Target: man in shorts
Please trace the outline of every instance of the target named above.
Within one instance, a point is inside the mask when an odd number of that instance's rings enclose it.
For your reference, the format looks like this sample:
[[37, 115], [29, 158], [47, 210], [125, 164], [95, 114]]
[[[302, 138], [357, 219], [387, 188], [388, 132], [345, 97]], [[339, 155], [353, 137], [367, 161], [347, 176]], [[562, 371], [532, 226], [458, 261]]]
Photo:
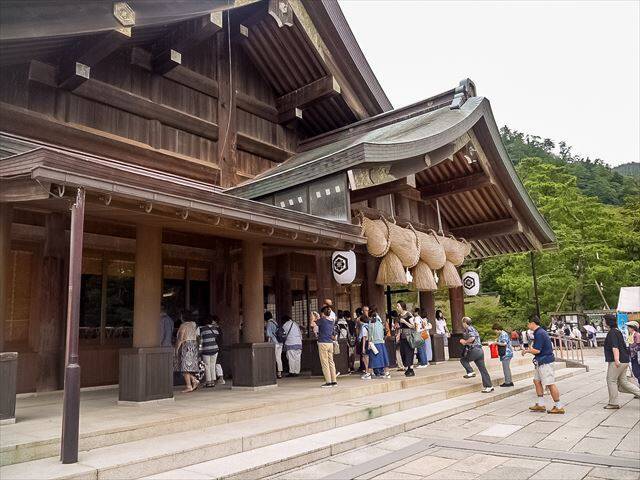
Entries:
[[[528, 327], [534, 334], [533, 345], [523, 350], [523, 355], [529, 353], [534, 355], [535, 374], [533, 380], [537, 396], [537, 401], [535, 405], [528, 408], [534, 412], [546, 412], [549, 414], [564, 414], [565, 410], [562, 407], [560, 400], [560, 393], [555, 383], [554, 357], [552, 344], [549, 335], [544, 329], [540, 327], [540, 318], [535, 314], [528, 323]], [[552, 409], [545, 409], [543, 396], [545, 387], [548, 389], [554, 402]]]

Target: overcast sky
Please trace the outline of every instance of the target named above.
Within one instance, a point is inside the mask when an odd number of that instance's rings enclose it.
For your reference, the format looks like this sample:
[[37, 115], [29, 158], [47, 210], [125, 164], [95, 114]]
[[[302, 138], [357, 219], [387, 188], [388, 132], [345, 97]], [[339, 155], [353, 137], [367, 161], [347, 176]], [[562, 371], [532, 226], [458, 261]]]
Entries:
[[482, 1], [460, 2], [368, 0], [340, 0], [341, 7], [367, 59], [395, 108], [400, 107], [454, 87], [462, 78], [470, 77], [476, 84], [478, 94], [490, 99], [497, 124], [571, 144], [574, 152], [593, 158], [598, 157], [613, 165], [640, 160], [640, 2], [589, 1], [577, 2], [488, 2]]

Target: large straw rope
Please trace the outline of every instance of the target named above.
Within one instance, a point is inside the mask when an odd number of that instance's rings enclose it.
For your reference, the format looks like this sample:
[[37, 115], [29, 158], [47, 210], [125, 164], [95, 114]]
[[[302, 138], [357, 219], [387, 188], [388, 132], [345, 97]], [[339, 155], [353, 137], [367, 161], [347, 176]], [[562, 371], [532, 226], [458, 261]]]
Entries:
[[444, 249], [447, 261], [451, 262], [455, 266], [461, 266], [466, 256], [469, 255], [471, 249], [469, 244], [464, 240], [460, 241], [451, 235], [450, 237], [438, 237], [438, 238]]
[[372, 220], [363, 216], [361, 217], [362, 225], [362, 232], [367, 239], [367, 250], [369, 254], [375, 257], [383, 257], [388, 251], [390, 246], [389, 235], [389, 230], [387, 224], [381, 220]]
[[394, 223], [389, 222], [383, 218], [389, 229], [390, 250], [397, 255], [404, 267], [412, 267], [416, 265], [420, 258], [420, 243], [418, 238], [413, 229], [402, 228]]
[[441, 269], [443, 267], [446, 260], [446, 255], [443, 247], [440, 243], [436, 234], [432, 229], [428, 233], [420, 232], [416, 232], [420, 241], [420, 260], [426, 263], [430, 269], [435, 270]]
[[401, 284], [406, 285], [407, 283], [406, 273], [401, 261], [393, 251], [389, 251], [381, 260], [376, 280], [376, 284], [382, 285], [391, 284]]
[[454, 264], [447, 260], [441, 272], [440, 278], [443, 284], [448, 288], [462, 287], [462, 281], [457, 269]]
[[415, 288], [420, 291], [434, 291], [438, 288], [433, 275], [432, 271], [426, 263], [420, 260], [418, 263], [411, 271], [413, 278], [413, 283]]

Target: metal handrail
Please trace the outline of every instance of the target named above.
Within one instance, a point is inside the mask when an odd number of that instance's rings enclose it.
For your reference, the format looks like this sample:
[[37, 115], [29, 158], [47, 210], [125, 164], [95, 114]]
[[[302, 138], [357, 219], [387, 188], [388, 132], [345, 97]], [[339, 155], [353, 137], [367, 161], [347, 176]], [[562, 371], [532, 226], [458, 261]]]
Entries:
[[584, 365], [584, 358], [582, 346], [583, 341], [586, 345], [589, 342], [581, 338], [579, 339], [573, 337], [556, 334], [550, 334], [555, 355], [561, 359], [580, 363]]

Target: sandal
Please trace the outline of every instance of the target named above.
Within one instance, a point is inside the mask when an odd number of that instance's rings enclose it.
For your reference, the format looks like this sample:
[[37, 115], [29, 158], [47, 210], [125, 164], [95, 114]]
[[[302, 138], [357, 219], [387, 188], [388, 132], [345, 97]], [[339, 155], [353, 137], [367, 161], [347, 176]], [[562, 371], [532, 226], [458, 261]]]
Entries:
[[189, 393], [193, 391], [195, 389], [191, 388], [192, 389], [187, 388], [189, 389], [185, 389], [180, 392], [185, 393]]

